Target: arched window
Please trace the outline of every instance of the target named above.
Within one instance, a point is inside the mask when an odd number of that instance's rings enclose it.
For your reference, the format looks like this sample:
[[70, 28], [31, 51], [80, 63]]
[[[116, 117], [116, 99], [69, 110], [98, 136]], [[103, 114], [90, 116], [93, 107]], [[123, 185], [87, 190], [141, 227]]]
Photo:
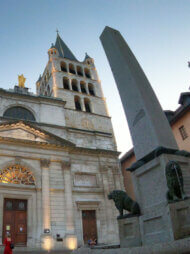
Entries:
[[64, 77], [63, 80], [63, 87], [64, 89], [68, 89], [69, 91], [69, 79], [66, 77]]
[[84, 103], [86, 112], [90, 112], [91, 113], [92, 112], [90, 104], [90, 100], [88, 98], [84, 98]]
[[61, 62], [60, 66], [61, 64], [61, 71], [66, 72], [67, 72], [67, 66], [65, 62]]
[[35, 180], [33, 174], [27, 168], [22, 166], [18, 164], [16, 164], [8, 167], [2, 170], [0, 170], [0, 182], [3, 183], [19, 184], [30, 185], [35, 185]]
[[47, 89], [47, 95], [50, 96], [50, 88], [48, 84]]
[[74, 98], [75, 106], [76, 110], [81, 111], [82, 111], [81, 102], [80, 97], [79, 96], [75, 96]]
[[72, 89], [73, 91], [77, 91], [78, 92], [77, 80], [75, 79], [73, 79], [71, 83], [72, 85]]
[[3, 116], [8, 118], [19, 119], [32, 121], [36, 121], [34, 115], [27, 109], [23, 107], [17, 106], [9, 108], [4, 112]]
[[90, 71], [90, 70], [86, 68], [84, 69], [85, 75], [87, 78], [91, 78]]
[[86, 91], [85, 82], [83, 81], [80, 82], [81, 92], [86, 94], [87, 92]]
[[79, 66], [77, 66], [77, 73], [79, 76], [83, 76], [83, 72], [81, 67]]
[[96, 96], [95, 95], [95, 93], [93, 84], [89, 83], [88, 86], [89, 91], [90, 95]]
[[69, 64], [69, 72], [73, 74], [76, 74], [75, 69], [73, 64]]

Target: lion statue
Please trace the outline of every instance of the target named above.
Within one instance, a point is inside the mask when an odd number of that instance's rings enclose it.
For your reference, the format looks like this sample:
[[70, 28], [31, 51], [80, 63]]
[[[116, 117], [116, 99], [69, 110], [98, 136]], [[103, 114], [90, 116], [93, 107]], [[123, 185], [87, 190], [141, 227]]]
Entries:
[[166, 172], [167, 185], [168, 187], [167, 198], [169, 202], [173, 202], [181, 200], [184, 200], [186, 197], [183, 186], [183, 177], [180, 165], [175, 161], [169, 161], [166, 165], [165, 174]]
[[131, 215], [140, 215], [140, 208], [137, 202], [133, 201], [127, 194], [127, 193], [121, 190], [115, 190], [109, 193], [108, 197], [109, 200], [113, 199], [114, 202], [116, 207], [119, 211], [120, 215], [119, 214], [118, 218], [122, 218], [123, 216], [123, 210], [125, 210], [129, 211]]

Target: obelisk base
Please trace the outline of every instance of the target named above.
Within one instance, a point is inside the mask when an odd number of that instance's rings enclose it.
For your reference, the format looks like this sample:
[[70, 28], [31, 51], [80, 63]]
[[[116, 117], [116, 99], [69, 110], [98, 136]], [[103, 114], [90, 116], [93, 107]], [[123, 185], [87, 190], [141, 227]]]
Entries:
[[163, 154], [158, 157], [150, 161], [132, 172], [136, 200], [139, 204], [141, 209], [141, 216], [139, 216], [140, 236], [141, 234], [142, 245], [146, 245], [159, 243], [172, 241], [174, 240], [181, 239], [185, 237], [190, 236], [190, 200], [188, 199], [181, 201], [170, 203], [168, 203], [167, 196], [168, 187], [167, 184], [165, 168], [168, 161], [176, 161], [180, 165], [183, 175], [185, 175], [184, 180], [184, 190], [187, 196], [190, 196], [189, 189], [190, 185], [189, 178], [190, 174], [189, 170], [190, 166], [190, 158], [185, 157], [177, 155], [167, 154]]

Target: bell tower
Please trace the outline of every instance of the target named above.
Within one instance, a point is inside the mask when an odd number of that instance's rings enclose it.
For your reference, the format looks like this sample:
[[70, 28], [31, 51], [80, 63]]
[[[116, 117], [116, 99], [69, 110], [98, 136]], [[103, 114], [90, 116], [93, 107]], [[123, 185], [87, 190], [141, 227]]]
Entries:
[[108, 114], [106, 109], [105, 100], [101, 87], [101, 85], [94, 62], [94, 59], [92, 58], [86, 53], [84, 60], [80, 62], [76, 58], [72, 52], [67, 46], [61, 38], [57, 31], [57, 36], [55, 44], [53, 44], [48, 51], [49, 60], [43, 74], [36, 83], [37, 94], [45, 96], [51, 96], [63, 99], [66, 103], [66, 108], [72, 109], [77, 111], [81, 111], [103, 115], [107, 116]]

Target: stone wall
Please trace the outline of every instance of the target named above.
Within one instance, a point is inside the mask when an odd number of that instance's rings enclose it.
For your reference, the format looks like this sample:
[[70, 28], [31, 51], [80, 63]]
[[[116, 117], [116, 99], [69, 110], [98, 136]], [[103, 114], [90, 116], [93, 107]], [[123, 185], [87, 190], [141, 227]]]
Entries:
[[20, 106], [25, 108], [32, 112], [36, 120], [36, 122], [42, 123], [55, 124], [62, 126], [66, 125], [65, 124], [65, 119], [63, 107], [64, 107], [64, 102], [57, 102], [56, 100], [46, 101], [43, 99], [37, 98], [30, 96], [23, 96], [15, 95], [15, 93], [13, 97], [11, 93], [7, 93], [6, 96], [4, 93], [0, 92], [0, 117], [2, 117], [4, 113], [8, 108], [16, 106]]

